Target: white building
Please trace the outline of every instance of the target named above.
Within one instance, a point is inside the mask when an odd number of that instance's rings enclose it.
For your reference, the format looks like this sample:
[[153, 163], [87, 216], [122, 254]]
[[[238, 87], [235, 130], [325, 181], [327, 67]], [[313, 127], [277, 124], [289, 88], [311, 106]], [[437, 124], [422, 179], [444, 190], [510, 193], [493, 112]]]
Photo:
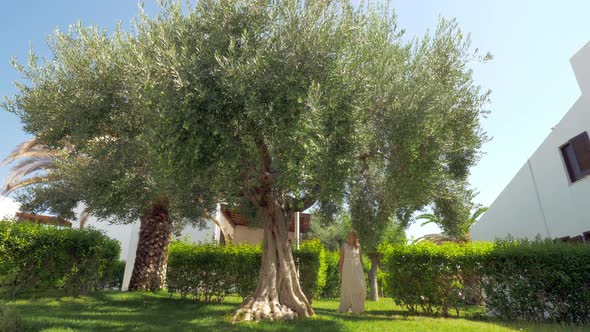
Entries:
[[18, 210], [19, 212], [20, 204], [11, 199], [7, 197], [3, 196], [0, 195], [0, 220], [6, 218], [14, 218], [15, 215]]
[[587, 43], [570, 61], [581, 90], [581, 96], [555, 127], [550, 134], [522, 167], [477, 223], [471, 227], [472, 240], [492, 240], [510, 235], [516, 238], [533, 238], [537, 235], [548, 238], [583, 237], [586, 231], [586, 238], [590, 240], [590, 140], [588, 136], [590, 132], [590, 43]]
[[[111, 224], [105, 221], [99, 221], [94, 217], [91, 216], [84, 227], [89, 227], [103, 231], [106, 235], [120, 242], [121, 248], [121, 254], [120, 258], [126, 262], [122, 290], [127, 290], [129, 285], [135, 261], [137, 246], [139, 238], [140, 225], [139, 221], [129, 224]], [[207, 227], [201, 230], [196, 227], [189, 225], [185, 226], [181, 233], [181, 238], [189, 240], [190, 242], [199, 243], [210, 242], [214, 241], [216, 236], [215, 225], [211, 222], [207, 222]], [[79, 228], [79, 221], [74, 221], [72, 228]], [[76, 212], [80, 213], [84, 207], [79, 207]]]

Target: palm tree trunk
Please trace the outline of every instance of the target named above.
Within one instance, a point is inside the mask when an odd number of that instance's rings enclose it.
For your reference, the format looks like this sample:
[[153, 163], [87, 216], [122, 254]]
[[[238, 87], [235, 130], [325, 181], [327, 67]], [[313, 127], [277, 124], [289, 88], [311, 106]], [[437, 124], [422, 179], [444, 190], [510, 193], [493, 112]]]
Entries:
[[143, 290], [156, 291], [165, 288], [167, 263], [168, 259], [168, 250], [172, 236], [172, 225], [169, 217], [168, 204], [167, 199], [157, 199], [152, 202], [147, 213], [141, 219], [140, 232], [133, 272], [130, 282], [129, 290]]

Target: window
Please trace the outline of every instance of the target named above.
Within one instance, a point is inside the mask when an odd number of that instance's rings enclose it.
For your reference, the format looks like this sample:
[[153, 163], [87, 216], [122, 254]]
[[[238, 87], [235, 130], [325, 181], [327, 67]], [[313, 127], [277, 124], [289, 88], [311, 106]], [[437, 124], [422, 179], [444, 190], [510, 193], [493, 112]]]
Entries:
[[572, 183], [577, 181], [590, 174], [590, 140], [587, 132], [585, 132], [571, 139], [571, 140], [560, 148], [570, 180]]

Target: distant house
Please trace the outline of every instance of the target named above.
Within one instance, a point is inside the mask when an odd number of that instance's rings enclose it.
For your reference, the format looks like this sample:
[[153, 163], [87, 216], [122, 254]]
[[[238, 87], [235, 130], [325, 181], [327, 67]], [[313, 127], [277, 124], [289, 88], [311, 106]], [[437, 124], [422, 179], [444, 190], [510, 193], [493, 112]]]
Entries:
[[471, 236], [473, 240], [492, 240], [510, 235], [517, 238], [533, 238], [537, 235], [548, 238], [560, 238], [566, 240], [590, 241], [590, 66], [590, 42], [571, 58], [571, 63], [581, 90], [581, 96], [555, 127], [545, 140], [518, 172], [477, 223], [471, 227]]
[[21, 212], [16, 212], [15, 214], [17, 222], [32, 222], [37, 224], [50, 225], [71, 228], [72, 226], [72, 222], [55, 216], [51, 216], [36, 214]]
[[[252, 227], [250, 222], [236, 211], [223, 206], [219, 206], [216, 217], [217, 222], [216, 229], [216, 241], [222, 244], [229, 241], [234, 244], [248, 243], [249, 244], [259, 244], [263, 239], [263, 229], [260, 227]], [[304, 213], [299, 213], [300, 233], [304, 234], [309, 231], [311, 223], [311, 215]], [[295, 228], [296, 218], [295, 213], [291, 218], [289, 229], [289, 239], [292, 240], [295, 238]]]

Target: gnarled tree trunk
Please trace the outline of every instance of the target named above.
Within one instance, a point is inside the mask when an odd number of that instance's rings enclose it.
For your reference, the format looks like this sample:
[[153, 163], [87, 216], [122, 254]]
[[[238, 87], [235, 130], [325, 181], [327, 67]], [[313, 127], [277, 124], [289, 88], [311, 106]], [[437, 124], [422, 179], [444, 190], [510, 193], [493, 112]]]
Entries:
[[172, 225], [169, 217], [168, 202], [166, 199], [157, 199], [152, 202], [147, 213], [141, 219], [139, 238], [134, 266], [129, 286], [129, 290], [144, 290], [155, 291], [165, 288], [168, 251], [172, 236]]
[[379, 298], [378, 289], [377, 277], [378, 267], [379, 260], [377, 256], [371, 256], [371, 268], [368, 274], [369, 279], [370, 291], [370, 300], [373, 301], [378, 301]]
[[269, 203], [267, 206], [261, 207], [260, 216], [264, 230], [263, 252], [262, 263], [257, 288], [253, 295], [247, 298], [241, 305], [234, 317], [234, 321], [241, 320], [268, 320], [291, 319], [299, 317], [309, 317], [315, 313], [301, 289], [291, 249], [288, 243], [288, 217], [278, 204]]

